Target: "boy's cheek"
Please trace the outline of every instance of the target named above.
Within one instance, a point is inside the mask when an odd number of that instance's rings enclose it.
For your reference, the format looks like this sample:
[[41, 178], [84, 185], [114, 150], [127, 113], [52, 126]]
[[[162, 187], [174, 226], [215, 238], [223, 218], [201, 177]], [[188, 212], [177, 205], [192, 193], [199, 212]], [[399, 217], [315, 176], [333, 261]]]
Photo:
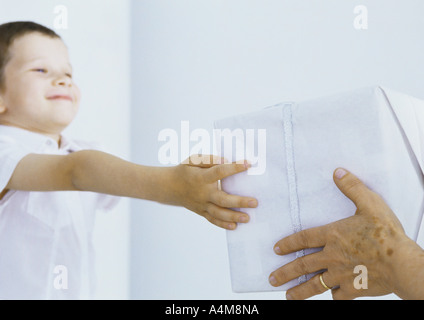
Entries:
[[73, 85], [74, 96], [75, 98], [77, 103], [79, 103], [81, 99], [81, 92], [78, 86], [74, 84]]

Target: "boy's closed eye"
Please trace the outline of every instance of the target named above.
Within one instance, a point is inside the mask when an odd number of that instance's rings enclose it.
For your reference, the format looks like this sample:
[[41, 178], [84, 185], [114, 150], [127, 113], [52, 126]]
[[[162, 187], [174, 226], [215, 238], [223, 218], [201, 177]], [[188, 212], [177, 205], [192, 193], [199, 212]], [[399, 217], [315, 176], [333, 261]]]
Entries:
[[34, 68], [36, 69], [32, 69], [32, 71], [42, 73], [47, 73], [47, 69], [41, 68]]
[[[36, 72], [46, 74], [48, 73], [48, 70], [44, 68], [37, 68], [30, 70]], [[65, 76], [71, 78], [72, 80], [72, 76], [73, 77], [71, 73], [67, 72], [65, 72]]]

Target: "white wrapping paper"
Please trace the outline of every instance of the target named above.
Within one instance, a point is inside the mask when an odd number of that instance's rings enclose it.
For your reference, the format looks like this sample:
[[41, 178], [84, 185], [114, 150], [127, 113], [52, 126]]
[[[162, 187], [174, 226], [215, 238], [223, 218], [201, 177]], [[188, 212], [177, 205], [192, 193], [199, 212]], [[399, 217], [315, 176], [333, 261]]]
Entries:
[[[224, 179], [221, 184], [224, 191], [234, 194], [256, 197], [260, 205], [254, 209], [242, 209], [252, 217], [248, 224], [240, 224], [236, 231], [227, 231], [227, 237], [232, 287], [234, 292], [250, 292], [286, 290], [310, 278], [310, 275], [296, 279], [278, 288], [273, 287], [267, 282], [271, 272], [296, 258], [320, 249], [307, 250], [285, 256], [278, 256], [273, 251], [274, 244], [282, 238], [300, 230], [323, 225], [355, 214], [355, 205], [338, 190], [333, 181], [333, 171], [339, 167], [344, 167], [362, 179], [369, 188], [380, 194], [397, 215], [409, 237], [417, 241], [422, 218], [424, 199], [423, 169], [424, 147], [424, 102], [406, 95], [376, 86], [298, 103], [283, 103], [255, 112], [215, 121], [215, 129], [222, 132], [229, 128], [233, 135], [232, 144], [223, 136], [215, 135], [219, 154], [234, 161], [246, 158], [254, 165], [249, 171]], [[236, 149], [238, 145], [244, 145], [244, 150]]]

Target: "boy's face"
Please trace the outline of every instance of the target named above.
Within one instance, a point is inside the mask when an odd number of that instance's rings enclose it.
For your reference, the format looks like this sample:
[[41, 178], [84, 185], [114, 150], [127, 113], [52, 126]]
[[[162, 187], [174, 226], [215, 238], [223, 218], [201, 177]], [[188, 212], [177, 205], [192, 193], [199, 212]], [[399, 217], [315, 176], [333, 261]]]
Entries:
[[9, 125], [21, 128], [50, 136], [58, 140], [63, 129], [67, 127], [76, 116], [80, 100], [80, 92], [72, 79], [72, 68], [69, 61], [68, 51], [62, 40], [45, 36], [39, 33], [30, 33], [15, 40], [9, 49], [10, 59], [4, 69], [4, 90], [0, 92], [0, 124]]

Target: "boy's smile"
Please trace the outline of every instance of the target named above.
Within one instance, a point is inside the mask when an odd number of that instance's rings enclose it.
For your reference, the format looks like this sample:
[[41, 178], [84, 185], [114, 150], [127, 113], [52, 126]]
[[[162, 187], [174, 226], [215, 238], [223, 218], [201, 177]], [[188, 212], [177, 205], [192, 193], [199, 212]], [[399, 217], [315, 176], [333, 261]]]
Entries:
[[68, 51], [63, 41], [57, 38], [53, 38], [34, 32], [23, 36], [15, 40], [9, 50], [10, 59], [5, 67], [4, 76], [5, 81], [3, 89], [0, 93], [0, 124], [14, 126], [49, 136], [60, 142], [60, 133], [70, 124], [77, 114], [80, 100], [80, 92], [72, 78], [72, 68], [69, 61]]

